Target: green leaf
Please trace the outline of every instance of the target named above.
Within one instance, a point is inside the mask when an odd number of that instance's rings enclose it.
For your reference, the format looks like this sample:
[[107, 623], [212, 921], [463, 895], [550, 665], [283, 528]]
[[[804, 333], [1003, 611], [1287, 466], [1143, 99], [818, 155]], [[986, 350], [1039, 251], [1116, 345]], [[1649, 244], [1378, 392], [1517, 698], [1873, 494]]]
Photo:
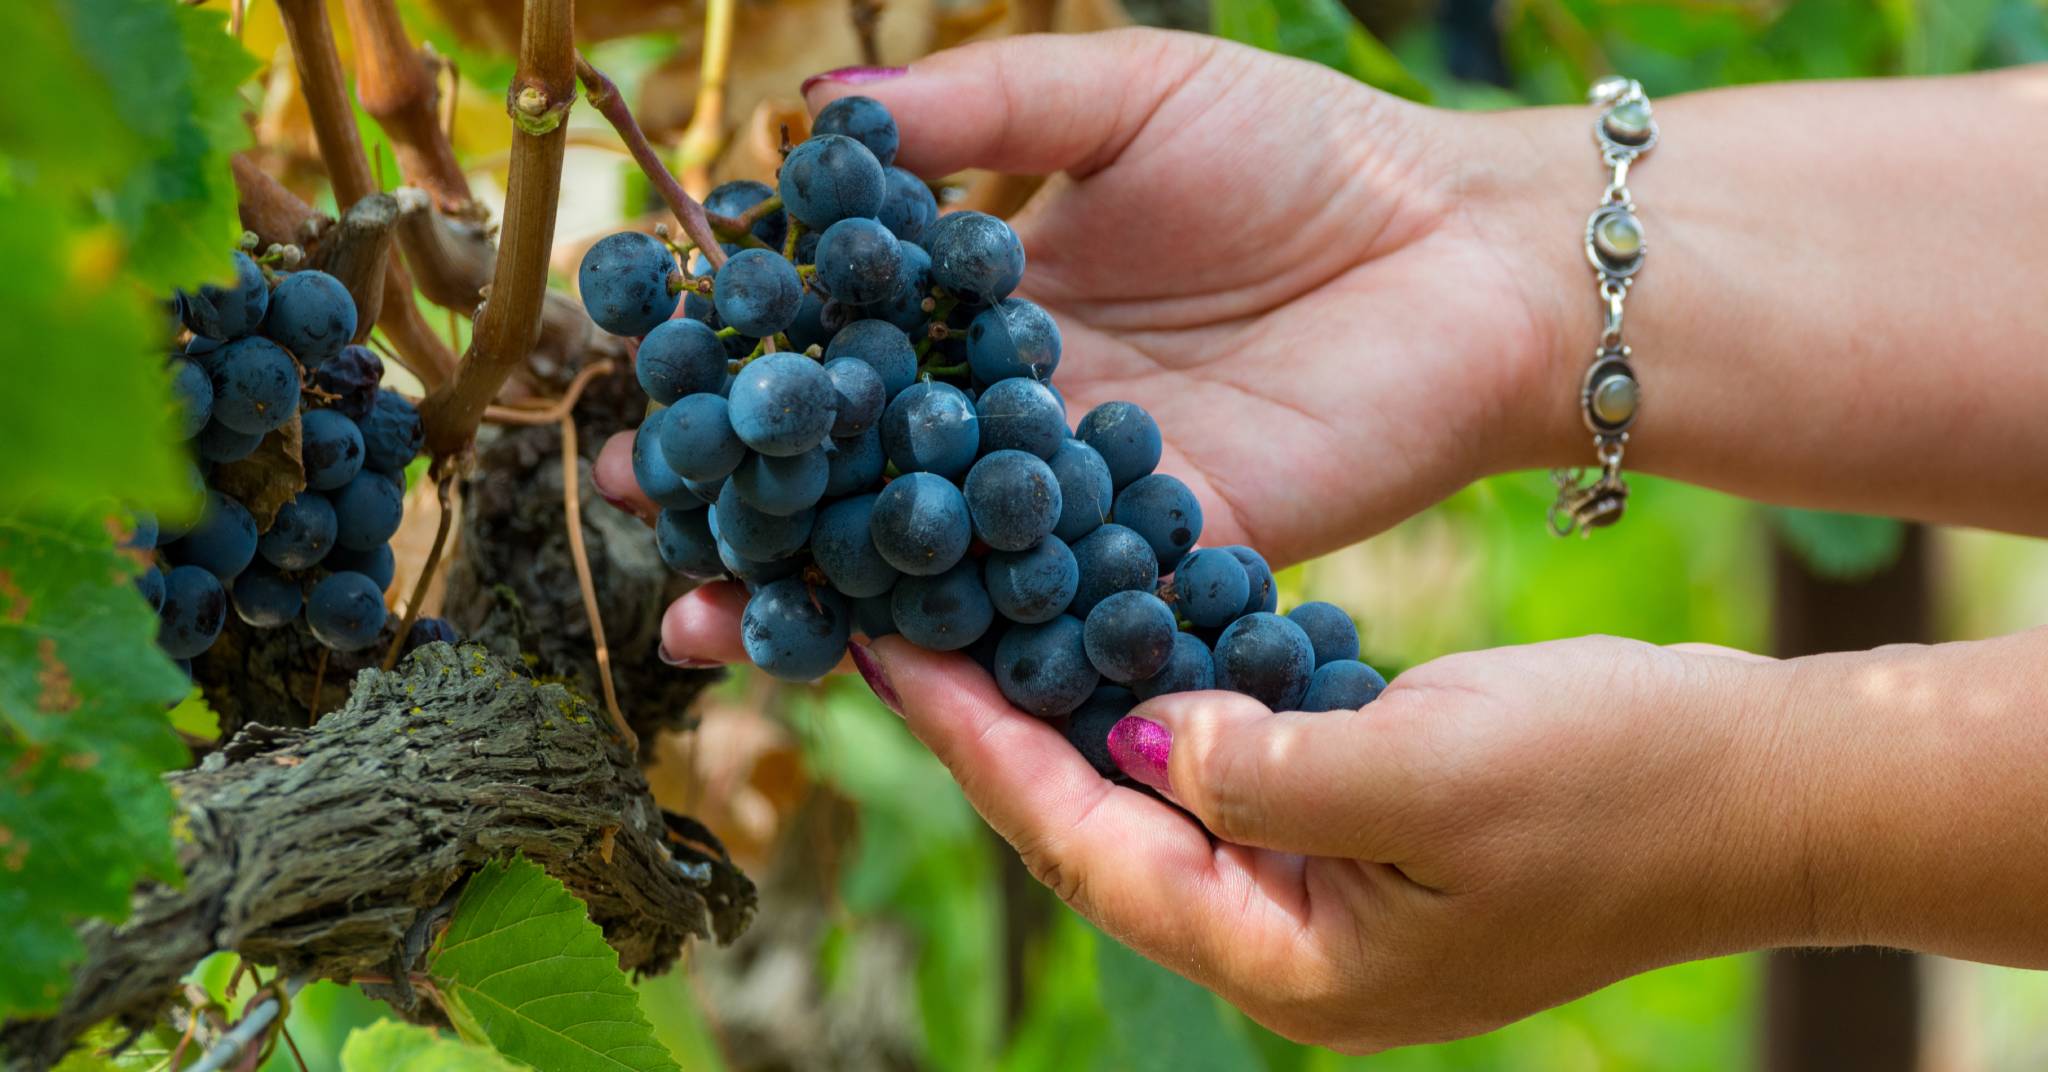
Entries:
[[1893, 519], [1776, 507], [1770, 512], [1784, 541], [1817, 575], [1834, 580], [1852, 580], [1869, 576], [1890, 566], [1898, 557], [1903, 543], [1904, 525]]
[[657, 1040], [612, 950], [580, 901], [536, 864], [518, 856], [506, 863], [492, 861], [468, 881], [451, 922], [430, 955], [428, 970], [446, 998], [451, 1021], [466, 1040], [489, 1044], [507, 1056], [542, 1069], [678, 1070], [677, 1066]]
[[1212, 30], [1216, 35], [1267, 50], [1323, 64], [1390, 93], [1418, 101], [1430, 100], [1429, 88], [1403, 65], [1396, 55], [1356, 21], [1337, 0], [1214, 0], [1211, 10]]
[[490, 1049], [443, 1036], [424, 1027], [395, 1021], [384, 1021], [351, 1031], [341, 1053], [341, 1072], [514, 1072], [522, 1067]]
[[10, 952], [9, 971], [0, 974], [0, 1016], [51, 1009], [66, 990], [68, 967], [82, 954], [71, 927], [83, 917], [125, 918], [132, 886], [144, 876], [175, 882], [179, 876], [170, 829], [174, 803], [158, 776], [187, 758], [165, 714], [189, 686], [184, 676], [154, 645], [156, 618], [130, 584], [138, 563], [115, 548], [106, 522], [87, 514], [62, 522], [0, 515], [0, 773], [0, 931]]
[[1143, 958], [1114, 940], [1099, 936], [1095, 950], [1101, 1003], [1111, 1023], [1122, 1026], [1111, 1034], [1113, 1054], [1106, 1054], [1102, 1067], [1149, 1072], [1242, 1072], [1266, 1067], [1245, 1035], [1241, 1020], [1207, 990]]

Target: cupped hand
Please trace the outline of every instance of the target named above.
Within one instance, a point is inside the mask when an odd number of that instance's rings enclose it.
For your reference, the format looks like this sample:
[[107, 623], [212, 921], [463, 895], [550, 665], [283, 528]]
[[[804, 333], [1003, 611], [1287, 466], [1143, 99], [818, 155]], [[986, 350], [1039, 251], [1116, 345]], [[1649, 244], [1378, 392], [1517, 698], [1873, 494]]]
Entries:
[[1277, 1033], [1354, 1053], [1476, 1034], [1658, 965], [1745, 949], [1816, 940], [1805, 895], [1798, 747], [1762, 709], [1777, 663], [1715, 649], [1668, 649], [1603, 637], [1451, 656], [1404, 673], [1374, 702], [1357, 712], [1276, 713], [1239, 694], [1183, 693], [1142, 704], [1111, 732], [1111, 752], [1126, 775], [1159, 793], [1102, 778], [1053, 725], [1012, 708], [973, 662], [888, 638], [854, 651], [865, 678], [951, 770], [976, 808], [1057, 895], [1113, 937], [1216, 992]]

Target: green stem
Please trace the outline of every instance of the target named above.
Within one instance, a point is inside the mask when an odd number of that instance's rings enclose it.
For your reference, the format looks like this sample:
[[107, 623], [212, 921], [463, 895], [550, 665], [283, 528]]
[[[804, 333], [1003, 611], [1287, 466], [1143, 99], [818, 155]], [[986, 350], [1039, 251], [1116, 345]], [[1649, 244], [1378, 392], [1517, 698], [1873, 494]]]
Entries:
[[715, 334], [720, 338], [728, 338], [737, 336], [739, 333], [735, 327], [729, 326], [718, 329]]
[[784, 258], [794, 264], [799, 238], [806, 229], [803, 224], [792, 216], [789, 222], [783, 253]]

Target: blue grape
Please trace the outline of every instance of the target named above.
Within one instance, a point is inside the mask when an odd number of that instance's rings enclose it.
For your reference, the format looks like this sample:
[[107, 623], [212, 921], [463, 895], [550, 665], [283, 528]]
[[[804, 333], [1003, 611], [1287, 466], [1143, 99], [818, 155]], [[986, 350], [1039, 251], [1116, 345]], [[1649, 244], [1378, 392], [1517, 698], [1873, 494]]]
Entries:
[[335, 541], [338, 546], [357, 551], [370, 551], [388, 542], [399, 527], [403, 512], [403, 486], [390, 477], [370, 470], [364, 470], [342, 487], [329, 495], [337, 520]]
[[809, 139], [795, 147], [784, 160], [777, 182], [786, 211], [813, 232], [820, 232], [842, 219], [858, 217], [874, 218], [883, 203], [885, 181], [881, 164], [864, 144], [849, 137], [829, 133]]
[[1033, 455], [1019, 450], [1001, 450], [986, 455], [973, 465], [963, 488], [976, 536], [998, 551], [1021, 551], [1034, 546], [1051, 534], [1062, 508], [1059, 485], [1047, 463]]
[[824, 347], [828, 345], [835, 334], [836, 326], [828, 327], [824, 320], [825, 308], [829, 301], [813, 289], [807, 288], [804, 292], [795, 318], [784, 333], [792, 350], [801, 353], [806, 352], [812, 346]]
[[998, 551], [989, 555], [984, 565], [984, 584], [996, 609], [1005, 619], [1023, 624], [1038, 624], [1052, 619], [1068, 609], [1079, 584], [1079, 568], [1072, 550], [1055, 536], [1048, 536], [1037, 546], [1021, 551]]
[[876, 217], [894, 236], [907, 243], [919, 243], [938, 218], [938, 208], [935, 196], [927, 184], [917, 176], [901, 168], [885, 167], [885, 195]]
[[160, 611], [165, 598], [165, 583], [163, 574], [153, 563], [145, 566], [135, 582], [138, 591], [150, 606], [152, 611]]
[[765, 583], [751, 595], [741, 618], [742, 643], [750, 661], [774, 677], [791, 681], [810, 681], [822, 676], [834, 667], [845, 652], [850, 633], [851, 617], [845, 597], [827, 588], [812, 588], [796, 576]]
[[931, 297], [930, 256], [919, 244], [903, 240], [898, 246], [902, 264], [898, 291], [888, 298], [865, 309], [870, 316], [890, 323], [907, 333], [916, 332], [922, 337], [931, 316], [922, 303]]
[[663, 509], [659, 516], [656, 527], [656, 545], [659, 554], [669, 568], [694, 580], [703, 581], [714, 579], [724, 572], [716, 541], [709, 528], [708, 511], [702, 509], [688, 510]]
[[1042, 307], [1025, 299], [1007, 298], [975, 315], [967, 331], [967, 353], [971, 371], [981, 382], [990, 383], [1014, 377], [1046, 381], [1051, 379], [1061, 358], [1061, 338], [1056, 322]]
[[897, 238], [879, 222], [873, 219], [849, 218], [833, 224], [823, 232], [816, 253], [817, 273], [813, 280], [837, 301], [850, 305], [865, 306], [894, 297], [901, 288], [902, 259]]
[[334, 545], [338, 526], [336, 510], [328, 499], [315, 491], [305, 491], [283, 504], [279, 509], [271, 527], [258, 541], [258, 549], [264, 560], [278, 569], [294, 571], [309, 568], [322, 560]]
[[718, 394], [725, 383], [728, 362], [723, 342], [712, 329], [699, 321], [684, 318], [667, 320], [648, 332], [639, 347], [635, 361], [636, 376], [644, 392], [658, 404], [669, 405], [686, 396], [699, 393]]
[[979, 446], [978, 419], [971, 402], [959, 388], [942, 382], [928, 381], [913, 384], [897, 395], [885, 410], [881, 425], [883, 447], [888, 458], [901, 472], [932, 472], [953, 480], [965, 475], [975, 462]]
[[714, 306], [721, 321], [743, 334], [758, 338], [781, 332], [793, 322], [802, 301], [803, 283], [794, 267], [777, 253], [753, 248], [741, 250], [729, 258], [715, 275], [713, 296]]
[[871, 521], [871, 533], [876, 548], [883, 558], [900, 571], [913, 576], [935, 576], [948, 570], [964, 558], [972, 537], [968, 508], [960, 490], [950, 481], [935, 474], [916, 472], [894, 479], [879, 493]]
[[1311, 641], [1317, 667], [1339, 660], [1356, 660], [1360, 650], [1359, 638], [1355, 622], [1345, 611], [1331, 603], [1317, 601], [1304, 603], [1290, 610], [1286, 616], [1300, 626]]
[[226, 427], [217, 421], [209, 423], [199, 434], [194, 441], [198, 456], [205, 461], [224, 464], [239, 461], [253, 454], [264, 438], [264, 433], [245, 433]]
[[344, 485], [361, 471], [366, 457], [364, 441], [358, 424], [333, 408], [308, 410], [302, 415], [301, 438], [301, 454], [308, 488], [318, 491], [333, 490]]
[[971, 304], [991, 304], [1009, 296], [1023, 277], [1026, 255], [1014, 231], [1002, 219], [976, 211], [961, 211], [940, 217], [922, 243], [931, 255], [933, 282]]
[[1079, 583], [1069, 612], [1085, 619], [1097, 604], [1113, 593], [1123, 591], [1153, 592], [1158, 582], [1158, 559], [1142, 536], [1121, 525], [1104, 523], [1072, 546], [1079, 573]]
[[237, 432], [261, 435], [287, 422], [297, 410], [301, 384], [298, 369], [291, 355], [267, 338], [252, 335], [221, 348], [212, 361], [213, 420]]
[[1114, 489], [1109, 469], [1099, 452], [1078, 439], [1065, 439], [1057, 446], [1048, 463], [1061, 487], [1063, 508], [1053, 533], [1071, 546], [1108, 520], [1113, 505]]
[[1308, 637], [1296, 623], [1271, 612], [1254, 612], [1238, 619], [1223, 631], [1214, 648], [1216, 687], [1250, 696], [1275, 711], [1299, 710], [1314, 669], [1314, 652]]
[[1088, 699], [1100, 682], [1099, 674], [1086, 655], [1082, 622], [1063, 614], [1041, 624], [1020, 625], [1007, 631], [995, 649], [992, 674], [1001, 692], [1015, 707], [1042, 718], [1056, 718], [1074, 711]]
[[722, 477], [711, 480], [698, 481], [682, 477], [682, 484], [691, 500], [678, 509], [695, 509], [700, 506], [708, 506], [716, 503], [729, 478]]
[[238, 501], [217, 491], [208, 491], [199, 521], [176, 542], [166, 548], [167, 557], [175, 564], [197, 566], [207, 570], [226, 583], [244, 570], [255, 557], [258, 539], [256, 524], [246, 508]]
[[369, 414], [374, 404], [383, 375], [383, 366], [380, 358], [367, 347], [351, 344], [313, 369], [313, 381], [322, 390], [337, 396], [330, 404], [331, 408], [353, 420], [361, 421]]
[[829, 461], [822, 446], [799, 455], [777, 457], [757, 454], [749, 457], [731, 474], [729, 484], [744, 502], [762, 512], [780, 516], [787, 516], [816, 506], [822, 498], [829, 479]]
[[1085, 702], [1072, 713], [1065, 730], [1066, 738], [1097, 772], [1106, 778], [1120, 779], [1124, 776], [1108, 750], [1108, 736], [1113, 727], [1131, 712], [1138, 702], [1131, 690], [1115, 686], [1104, 686], [1095, 690]]
[[765, 455], [786, 456], [801, 454], [821, 445], [829, 435], [836, 416], [836, 398], [832, 382], [818, 361], [797, 354], [775, 353], [756, 358], [738, 373], [729, 394], [729, 417], [734, 430], [747, 446]]
[[198, 336], [219, 340], [238, 339], [258, 329], [263, 323], [271, 297], [270, 288], [260, 267], [246, 252], [236, 251], [233, 255], [235, 278], [232, 285], [202, 284], [196, 292], [180, 292], [177, 297], [177, 306], [184, 324]]
[[1375, 700], [1386, 687], [1385, 679], [1373, 668], [1355, 659], [1336, 659], [1317, 667], [1311, 677], [1299, 709], [1306, 712], [1319, 712], [1357, 709]]
[[[800, 558], [785, 557], [767, 561], [754, 560], [743, 555], [728, 542], [715, 536], [719, 560], [727, 572], [745, 583], [750, 592], [767, 583], [795, 576], [802, 572], [803, 564]], [[716, 506], [706, 514], [715, 534], [716, 518]]]
[[986, 454], [1008, 449], [1024, 451], [1042, 459], [1050, 459], [1068, 438], [1064, 415], [1058, 400], [1044, 384], [1027, 378], [1014, 377], [994, 382], [982, 390], [975, 402], [980, 432], [980, 447]]
[[395, 578], [395, 556], [388, 543], [379, 545], [365, 552], [338, 546], [328, 553], [321, 565], [332, 572], [355, 572], [369, 577], [378, 587], [380, 591], [389, 587]]
[[1152, 676], [1133, 683], [1132, 687], [1139, 699], [1144, 700], [1175, 693], [1207, 690], [1215, 688], [1213, 655], [1207, 645], [1191, 633], [1179, 632], [1174, 635], [1171, 653], [1163, 666]]
[[[767, 184], [751, 180], [732, 180], [714, 187], [704, 199], [703, 206], [708, 212], [730, 218], [740, 217], [767, 198], [775, 195], [775, 190]], [[787, 219], [782, 211], [771, 211], [752, 224], [750, 233], [772, 249], [782, 249], [786, 238]]]
[[417, 409], [401, 395], [389, 390], [379, 390], [368, 415], [359, 424], [364, 444], [365, 467], [389, 473], [401, 472], [417, 456], [423, 443], [423, 428]]
[[813, 264], [815, 251], [820, 236], [818, 231], [814, 229], [801, 233], [796, 246], [796, 264]]
[[842, 357], [824, 363], [824, 370], [832, 382], [835, 395], [835, 417], [830, 436], [841, 438], [857, 435], [873, 428], [881, 416], [887, 400], [885, 387], [879, 374], [872, 365], [854, 358]]
[[899, 146], [899, 133], [896, 123], [886, 107], [872, 98], [854, 95], [832, 101], [819, 111], [812, 124], [812, 136], [841, 135], [855, 139], [871, 151], [878, 163], [886, 167], [893, 163]]
[[1183, 482], [1170, 475], [1154, 473], [1133, 481], [1116, 495], [1112, 513], [1114, 520], [1144, 537], [1158, 556], [1162, 573], [1172, 572], [1200, 535], [1203, 524], [1203, 514], [1199, 501]]
[[742, 500], [734, 483], [729, 480], [721, 490], [713, 507], [716, 512], [711, 519], [712, 531], [743, 557], [754, 562], [773, 562], [794, 555], [807, 542], [815, 520], [815, 510], [803, 509], [788, 515], [770, 514], [759, 510]]
[[409, 630], [403, 651], [408, 652], [431, 643], [459, 644], [461, 639], [459, 631], [447, 619], [439, 617], [422, 617], [415, 620]]
[[301, 270], [286, 276], [271, 294], [262, 328], [263, 334], [288, 349], [309, 369], [335, 355], [353, 340], [358, 327], [358, 310], [346, 287], [333, 276], [319, 270]]
[[300, 582], [285, 577], [267, 565], [260, 565], [246, 571], [236, 579], [232, 587], [232, 604], [238, 616], [249, 625], [261, 628], [273, 628], [288, 624], [298, 616], [304, 603], [304, 594]]
[[579, 267], [578, 288], [587, 313], [600, 328], [615, 335], [640, 337], [674, 315], [679, 296], [671, 287], [671, 280], [680, 274], [670, 250], [654, 237], [636, 232], [619, 232], [599, 240], [586, 253]]
[[897, 634], [893, 620], [890, 597], [886, 594], [876, 596], [859, 598], [851, 601], [855, 630], [871, 640]]
[[1272, 612], [1277, 608], [1278, 590], [1272, 571], [1264, 558], [1251, 548], [1237, 545], [1224, 548], [1233, 555], [1245, 569], [1248, 579], [1248, 599], [1241, 613]]
[[185, 357], [172, 360], [172, 386], [178, 409], [180, 438], [190, 439], [197, 435], [210, 421], [213, 405], [213, 390], [210, 375], [196, 362]]
[[[720, 480], [734, 472], [748, 456], [745, 444], [734, 429], [728, 401], [716, 394], [701, 393], [685, 396], [659, 415], [657, 433], [660, 458], [672, 472], [687, 480], [702, 481]], [[664, 504], [681, 508], [681, 503]]]
[[975, 563], [964, 560], [943, 573], [930, 576], [907, 576], [898, 581], [891, 592], [892, 617], [900, 634], [918, 646], [933, 651], [955, 651], [966, 647], [982, 636], [994, 621], [994, 612]]
[[918, 360], [913, 345], [902, 329], [883, 320], [856, 320], [839, 330], [825, 350], [824, 357], [828, 363], [843, 358], [856, 359], [873, 367], [882, 380], [886, 397], [893, 400], [916, 381]]
[[828, 479], [825, 493], [828, 498], [844, 497], [874, 487], [880, 480], [885, 469], [886, 459], [881, 443], [879, 428], [871, 428], [855, 436], [828, 439], [824, 446], [828, 461]]
[[1197, 628], [1220, 629], [1245, 612], [1250, 596], [1250, 579], [1244, 566], [1229, 550], [1221, 548], [1201, 548], [1190, 553], [1180, 561], [1174, 573], [1174, 586], [1177, 603], [1183, 615]]
[[636, 483], [643, 495], [660, 507], [680, 509], [696, 509], [704, 503], [690, 490], [685, 479], [671, 468], [663, 456], [660, 444], [661, 432], [672, 414], [670, 410], [657, 411], [635, 429], [631, 458]]
[[130, 549], [146, 551], [154, 549], [158, 544], [161, 530], [156, 516], [148, 511], [136, 510], [131, 513], [130, 524], [127, 534], [120, 542], [120, 546]]
[[1147, 412], [1134, 403], [1114, 401], [1097, 407], [1084, 416], [1075, 432], [1075, 437], [1093, 447], [1101, 454], [1109, 469], [1114, 488], [1120, 490], [1154, 471], [1161, 457], [1163, 446], [1159, 428]]
[[1109, 594], [1088, 611], [1084, 624], [1085, 647], [1089, 660], [1104, 677], [1124, 685], [1150, 677], [1164, 668], [1175, 646], [1176, 624], [1172, 611], [1152, 592], [1128, 590]]
[[216, 639], [224, 623], [228, 604], [227, 595], [218, 577], [206, 569], [192, 565], [180, 565], [171, 569], [164, 577], [164, 596], [159, 612], [158, 644], [165, 654], [175, 659], [190, 659], [204, 652]]
[[343, 571], [329, 574], [315, 585], [307, 598], [305, 610], [306, 620], [316, 639], [331, 649], [344, 652], [361, 650], [374, 644], [388, 617], [380, 586], [371, 578], [359, 573]]
[[810, 548], [814, 561], [835, 589], [852, 598], [868, 598], [886, 594], [896, 583], [901, 573], [876, 550], [872, 533], [872, 518], [878, 494], [868, 494], [839, 500], [823, 508], [819, 513], [810, 538]]

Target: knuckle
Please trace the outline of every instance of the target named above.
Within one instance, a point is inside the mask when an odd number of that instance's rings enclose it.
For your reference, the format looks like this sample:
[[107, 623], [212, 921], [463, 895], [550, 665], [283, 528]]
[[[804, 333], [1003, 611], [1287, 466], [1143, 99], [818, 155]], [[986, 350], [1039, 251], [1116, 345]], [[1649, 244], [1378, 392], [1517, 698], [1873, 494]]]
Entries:
[[1017, 847], [1021, 858], [1031, 876], [1050, 890], [1064, 903], [1081, 911], [1085, 890], [1085, 874], [1083, 869], [1071, 865], [1052, 847], [1040, 842]]

